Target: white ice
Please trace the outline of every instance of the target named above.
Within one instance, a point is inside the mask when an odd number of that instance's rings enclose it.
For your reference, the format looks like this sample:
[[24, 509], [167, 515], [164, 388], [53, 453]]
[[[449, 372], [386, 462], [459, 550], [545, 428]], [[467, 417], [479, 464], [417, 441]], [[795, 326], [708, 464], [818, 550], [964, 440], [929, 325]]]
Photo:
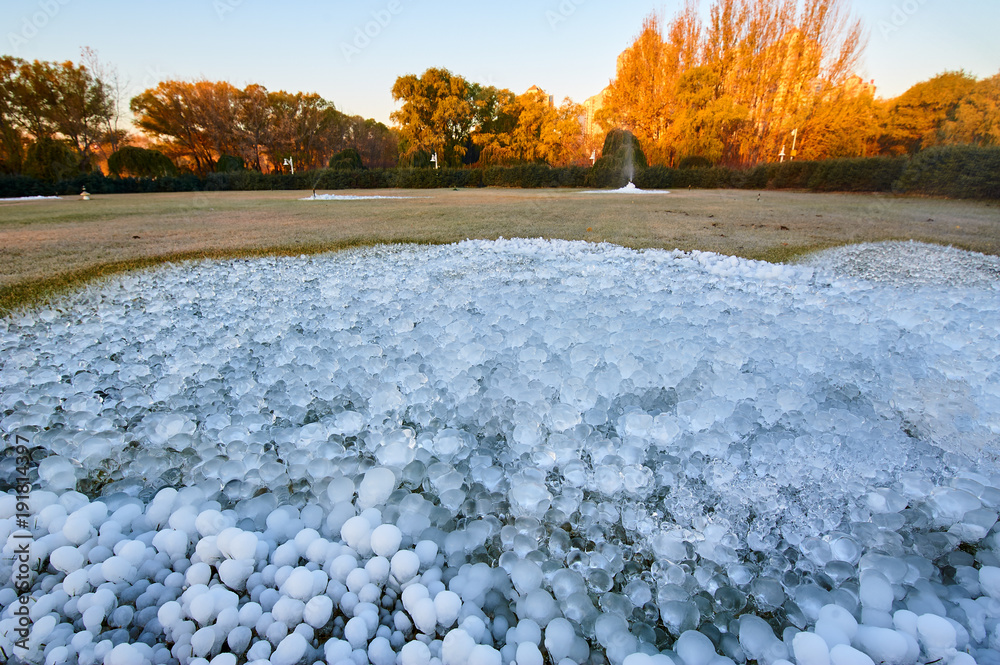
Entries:
[[14, 456], [0, 461], [0, 580], [0, 647], [11, 654], [19, 620], [12, 574], [18, 538], [30, 532], [34, 634], [21, 656], [29, 662], [134, 663], [359, 662], [406, 664], [584, 662], [727, 665], [751, 656], [763, 664], [998, 663], [1000, 446], [1000, 294], [990, 258], [927, 247], [887, 245], [852, 262], [817, 258], [811, 266], [774, 265], [703, 253], [636, 251], [605, 245], [519, 240], [432, 247], [383, 247], [324, 256], [184, 264], [119, 277], [39, 309], [0, 320], [0, 429], [29, 441], [37, 466], [31, 474], [30, 521], [19, 523]]

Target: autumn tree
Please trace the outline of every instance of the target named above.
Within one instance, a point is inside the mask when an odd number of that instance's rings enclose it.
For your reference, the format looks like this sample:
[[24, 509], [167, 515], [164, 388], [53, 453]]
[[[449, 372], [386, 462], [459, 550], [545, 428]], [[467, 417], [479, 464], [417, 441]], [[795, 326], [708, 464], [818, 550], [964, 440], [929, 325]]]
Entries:
[[642, 29], [631, 46], [619, 56], [615, 78], [608, 87], [604, 107], [598, 118], [605, 128], [620, 127], [628, 129], [642, 141], [654, 162], [665, 163], [670, 161], [670, 126], [676, 111], [676, 87], [683, 72], [697, 64], [701, 26], [697, 11], [697, 3], [689, 1], [683, 11], [670, 22], [665, 33], [660, 18], [654, 12], [644, 20]]
[[976, 84], [954, 111], [954, 119], [946, 122], [943, 128], [944, 140], [949, 143], [988, 146], [1000, 146], [1000, 73]]
[[794, 129], [805, 145], [816, 138], [810, 149], [821, 154], [822, 132], [843, 121], [842, 90], [848, 83], [865, 45], [865, 33], [860, 23], [849, 16], [846, 0], [713, 0], [706, 26], [699, 21], [698, 2], [693, 0], [664, 27], [655, 14], [647, 18], [633, 44], [620, 56], [615, 79], [611, 82], [601, 120], [606, 128], [621, 127], [632, 130], [645, 146], [652, 163], [674, 164], [683, 157], [697, 157], [735, 165], [756, 163], [774, 158]]
[[515, 145], [515, 133], [523, 108], [521, 101], [513, 92], [507, 89], [498, 89], [492, 86], [480, 87], [474, 91], [473, 105], [477, 130], [473, 138], [477, 153], [474, 157], [476, 162], [482, 165], [502, 165], [518, 163], [523, 160], [519, 147]]
[[[212, 94], [217, 86], [225, 89], [224, 98], [230, 98], [230, 85], [205, 82], [162, 81], [156, 88], [147, 90], [133, 98], [130, 105], [138, 128], [158, 142], [164, 152], [175, 160], [188, 162], [196, 172], [205, 173], [213, 170], [216, 160], [226, 149], [219, 145], [217, 133], [211, 130], [220, 128], [220, 123], [205, 117], [205, 112], [212, 112], [205, 103], [208, 99], [219, 99], [219, 95]], [[230, 110], [226, 110], [226, 117], [231, 115]]]
[[384, 124], [372, 119], [366, 119], [360, 116], [353, 116], [347, 119], [341, 141], [342, 149], [353, 149], [357, 152], [364, 165], [370, 168], [390, 168], [397, 165], [399, 157], [399, 140], [396, 134]]
[[675, 94], [678, 111], [674, 118], [669, 136], [670, 144], [668, 155], [671, 164], [678, 164], [682, 159], [696, 157], [711, 163], [739, 161], [739, 145], [731, 138], [738, 136], [750, 115], [748, 109], [736, 103], [732, 97], [720, 92], [721, 83], [717, 71], [711, 67], [702, 65], [688, 70], [678, 80]]
[[240, 91], [227, 82], [195, 82], [165, 81], [131, 100], [137, 126], [159, 142], [165, 152], [176, 159], [185, 160], [198, 173], [214, 171], [221, 156], [228, 155], [240, 159], [251, 168], [263, 172], [280, 169], [285, 159], [293, 159], [297, 169], [324, 168], [334, 153], [359, 142], [359, 149], [369, 149], [383, 160], [391, 159], [393, 141], [383, 124], [384, 132], [374, 125], [368, 128], [364, 119], [350, 119], [336, 109], [333, 103], [313, 93], [268, 92], [263, 86], [251, 85]]
[[29, 154], [36, 170], [51, 175], [56, 172], [43, 166], [44, 160], [58, 158], [61, 174], [67, 160], [65, 147], [72, 156], [73, 170], [86, 172], [93, 168], [92, 155], [110, 111], [108, 92], [102, 83], [84, 66], [70, 62], [58, 63], [39, 61], [28, 62], [5, 56], [0, 59], [0, 116], [3, 124], [0, 129], [5, 169], [17, 172], [26, 165]]
[[23, 167], [25, 144], [24, 129], [20, 121], [20, 101], [17, 94], [18, 86], [18, 76], [22, 60], [7, 56], [0, 56], [0, 172], [11, 173], [20, 173]]
[[924, 148], [942, 143], [942, 131], [946, 122], [955, 120], [959, 107], [976, 86], [976, 79], [964, 72], [946, 72], [927, 81], [916, 84], [888, 105], [885, 125], [880, 140], [881, 151], [888, 154], [913, 154]]
[[402, 107], [391, 114], [391, 118], [400, 128], [402, 156], [411, 156], [419, 152], [438, 153], [441, 165], [460, 166], [465, 155], [475, 120], [475, 113], [472, 90], [467, 80], [445, 69], [429, 68], [421, 76], [411, 75], [399, 77], [392, 87], [393, 101], [402, 102]]
[[105, 152], [105, 159], [128, 142], [129, 132], [121, 126], [124, 114], [127, 109], [129, 81], [116, 67], [101, 60], [97, 51], [90, 47], [83, 47], [81, 51], [81, 61], [90, 71], [103, 88], [107, 96], [108, 112], [104, 119], [103, 131], [98, 144], [100, 149]]

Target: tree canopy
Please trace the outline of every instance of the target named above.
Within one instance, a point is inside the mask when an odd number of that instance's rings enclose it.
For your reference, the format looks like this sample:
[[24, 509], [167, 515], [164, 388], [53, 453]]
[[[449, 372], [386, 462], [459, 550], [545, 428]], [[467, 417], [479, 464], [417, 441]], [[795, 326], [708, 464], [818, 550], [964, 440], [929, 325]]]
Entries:
[[[19, 174], [30, 165], [33, 171], [51, 177], [57, 172], [63, 175], [67, 169], [84, 172], [92, 171], [94, 147], [103, 139], [105, 126], [113, 111], [108, 88], [85, 67], [68, 62], [61, 63], [38, 61], [29, 62], [9, 56], [0, 56], [0, 170]], [[57, 160], [50, 164], [45, 160]]]
[[359, 117], [348, 116], [338, 111], [332, 103], [315, 94], [267, 91], [263, 86], [254, 84], [240, 90], [225, 82], [195, 81], [165, 81], [132, 99], [131, 105], [137, 127], [156, 140], [167, 155], [199, 173], [215, 170], [218, 160], [224, 155], [240, 158], [248, 167], [263, 172], [280, 170], [286, 159], [291, 159], [298, 169], [325, 168], [331, 155], [348, 147], [356, 149], [370, 165], [393, 166], [396, 161], [396, 139], [385, 125]]
[[437, 153], [441, 165], [542, 163], [569, 164], [583, 159], [582, 107], [567, 99], [557, 108], [545, 93], [536, 88], [519, 95], [507, 90], [471, 82], [447, 70], [431, 68], [419, 76], [409, 75], [398, 78], [393, 87], [393, 97], [404, 105], [391, 116], [400, 128], [403, 157]]

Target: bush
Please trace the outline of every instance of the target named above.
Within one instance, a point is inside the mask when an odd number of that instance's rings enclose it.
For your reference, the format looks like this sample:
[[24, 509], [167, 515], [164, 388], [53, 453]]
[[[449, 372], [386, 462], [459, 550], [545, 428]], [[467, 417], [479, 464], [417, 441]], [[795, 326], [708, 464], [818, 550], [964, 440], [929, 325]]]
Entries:
[[769, 165], [768, 180], [766, 187], [770, 189], [807, 189], [810, 181], [819, 163], [810, 161], [790, 161], [782, 163]]
[[244, 158], [232, 155], [222, 154], [216, 164], [214, 169], [216, 173], [225, 173], [242, 171], [246, 170], [246, 166]]
[[596, 161], [587, 184], [596, 187], [622, 187], [630, 181], [635, 181], [648, 166], [647, 161], [639, 141], [631, 132], [621, 129], [612, 129], [606, 136], [601, 158]]
[[330, 160], [328, 165], [330, 169], [341, 170], [360, 170], [364, 168], [362, 158], [359, 152], [353, 148], [348, 148], [335, 154]]
[[32, 196], [51, 196], [56, 195], [58, 191], [54, 183], [46, 182], [24, 175], [0, 175], [0, 198], [18, 198]]
[[[551, 188], [570, 187], [620, 187], [628, 181], [612, 169], [573, 167], [553, 168], [540, 163], [515, 166], [479, 168], [330, 169], [266, 175], [250, 170], [213, 173], [203, 178], [190, 174], [152, 178], [107, 178], [96, 172], [50, 181], [19, 175], [0, 176], [0, 198], [45, 195], [77, 195], [84, 187], [93, 194], [196, 191], [323, 190], [399, 188], [417, 189], [469, 187]], [[960, 198], [1000, 198], [1000, 148], [953, 147], [932, 149], [911, 158], [877, 158], [767, 164], [743, 170], [722, 167], [674, 169], [660, 166], [643, 169], [636, 174], [635, 184], [644, 189], [725, 188], [757, 189], [772, 188], [809, 189], [813, 191], [894, 192]]]
[[966, 198], [1000, 199], [1000, 147], [955, 146], [932, 148], [921, 152], [910, 159], [895, 186], [903, 193]]
[[25, 175], [47, 181], [56, 181], [73, 176], [80, 171], [78, 162], [72, 151], [65, 142], [43, 137], [31, 144], [27, 150], [25, 160]]
[[704, 168], [711, 168], [713, 165], [709, 159], [701, 156], [687, 156], [680, 160], [677, 168], [681, 169]]
[[149, 178], [162, 177], [176, 174], [177, 170], [172, 161], [159, 151], [132, 146], [124, 146], [108, 157], [108, 167], [110, 172], [117, 177], [128, 176], [140, 178], [144, 177]]
[[874, 158], [839, 159], [819, 162], [808, 183], [808, 188], [814, 191], [831, 192], [891, 192], [896, 182], [902, 174], [907, 162], [906, 158], [878, 157]]

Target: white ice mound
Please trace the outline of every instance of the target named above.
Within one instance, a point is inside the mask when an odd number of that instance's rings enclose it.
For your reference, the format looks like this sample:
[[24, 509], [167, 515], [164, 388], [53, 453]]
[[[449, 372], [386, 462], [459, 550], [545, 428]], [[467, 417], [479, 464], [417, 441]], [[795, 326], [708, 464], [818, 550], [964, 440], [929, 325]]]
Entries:
[[805, 258], [802, 264], [882, 284], [909, 287], [972, 287], [979, 288], [1000, 287], [1000, 257], [971, 252], [949, 247], [911, 241], [890, 241], [886, 242], [858, 244], [822, 251]]
[[[1000, 434], [1000, 302], [995, 287], [900, 289], [808, 267], [774, 265], [709, 254], [634, 250], [581, 243], [517, 240], [434, 247], [384, 247], [323, 256], [195, 263], [126, 275], [39, 310], [0, 320], [0, 429], [32, 450], [30, 520], [19, 517], [17, 456], [1, 459], [0, 648], [29, 662], [151, 663], [512, 663], [609, 662], [615, 665], [761, 663], [1000, 663], [1000, 563], [998, 441]], [[30, 532], [31, 637], [19, 652], [15, 547]]]
[[611, 190], [596, 190], [583, 192], [589, 194], [669, 194], [672, 192], [665, 190], [647, 190], [638, 188], [631, 180], [628, 184], [620, 188]]
[[7, 202], [25, 202], [49, 200], [60, 200], [61, 197], [57, 196], [49, 196], [38, 195], [34, 196], [17, 197], [5, 198], [0, 198], [0, 203]]

